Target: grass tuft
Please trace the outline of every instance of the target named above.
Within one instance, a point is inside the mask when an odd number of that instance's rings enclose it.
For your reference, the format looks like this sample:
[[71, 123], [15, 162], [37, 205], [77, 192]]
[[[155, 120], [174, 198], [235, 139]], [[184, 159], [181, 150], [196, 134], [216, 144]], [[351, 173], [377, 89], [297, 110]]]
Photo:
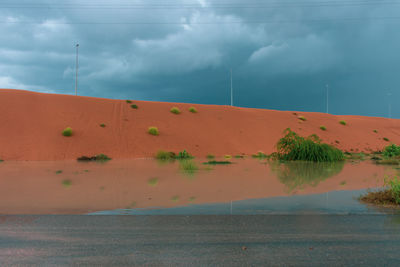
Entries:
[[71, 127], [69, 127], [65, 128], [62, 132], [62, 135], [66, 137], [68, 137], [72, 136], [73, 132]]
[[153, 186], [153, 187], [157, 186], [158, 182], [158, 178], [152, 178], [148, 180], [148, 185]]
[[138, 106], [136, 104], [132, 104], [131, 107], [133, 109], [138, 109]]
[[130, 100], [126, 100], [126, 103], [131, 104], [133, 102]]
[[196, 163], [192, 160], [188, 159], [184, 159], [179, 162], [180, 169], [187, 174], [191, 175], [195, 174], [198, 170], [199, 169]]
[[379, 133], [378, 132], [376, 129], [372, 131], [375, 133]]
[[261, 151], [257, 152], [257, 153], [252, 155], [253, 158], [257, 158], [262, 159], [268, 158], [268, 155]]
[[298, 119], [302, 121], [306, 121], [307, 119], [303, 116], [298, 116]]
[[65, 187], [70, 187], [72, 185], [72, 181], [68, 179], [62, 181], [62, 185]]
[[389, 139], [385, 137], [382, 139], [387, 142], [389, 142]]
[[345, 126], [346, 124], [347, 126], [347, 122], [343, 120], [339, 121], [340, 124]]
[[242, 159], [246, 156], [242, 155], [235, 155], [234, 158], [238, 158], [236, 159], [242, 158]]
[[189, 154], [186, 150], [182, 150], [184, 151], [180, 151], [175, 157], [175, 158], [180, 160], [183, 159], [190, 159], [194, 158], [193, 156]]
[[214, 159], [215, 157], [215, 155], [209, 154], [205, 157], [208, 159]]
[[326, 127], [322, 125], [321, 127], [320, 125], [320, 129], [324, 131], [328, 130], [327, 129]]
[[284, 131], [285, 136], [278, 141], [277, 146], [278, 151], [276, 154], [277, 158], [281, 160], [291, 161], [298, 160], [320, 162], [328, 162], [339, 161], [344, 160], [344, 155], [342, 151], [330, 145], [321, 142], [318, 136], [312, 135], [306, 138], [300, 136], [289, 128]]
[[100, 124], [100, 127], [105, 128], [107, 126], [104, 124]]
[[194, 107], [190, 107], [189, 110], [189, 112], [193, 113], [197, 113], [197, 109]]
[[177, 107], [172, 107], [170, 110], [171, 113], [176, 114], [180, 114], [181, 112], [179, 108]]
[[174, 160], [176, 156], [174, 152], [170, 152], [161, 150], [159, 151], [158, 151], [156, 155], [156, 159], [161, 160]]
[[64, 171], [61, 170], [58, 170], [54, 173], [59, 174], [60, 174]]
[[383, 190], [373, 191], [369, 192], [365, 195], [360, 198], [361, 201], [374, 204], [383, 205], [400, 205], [400, 178], [395, 176], [389, 177], [391, 176], [387, 176], [385, 177], [385, 181], [384, 183], [386, 188]]
[[159, 135], [159, 131], [157, 127], [151, 126], [153, 127], [149, 127], [148, 129], [148, 133], [152, 135], [157, 136]]

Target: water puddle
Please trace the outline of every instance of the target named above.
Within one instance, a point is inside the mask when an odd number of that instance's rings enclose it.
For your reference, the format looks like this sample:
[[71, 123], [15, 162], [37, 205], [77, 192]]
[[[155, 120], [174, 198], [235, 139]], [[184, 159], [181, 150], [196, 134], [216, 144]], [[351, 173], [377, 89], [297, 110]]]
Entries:
[[242, 214], [335, 213], [348, 213], [381, 212], [364, 204], [359, 203], [356, 198], [367, 189], [382, 187], [384, 175], [395, 173], [396, 170], [389, 166], [376, 165], [368, 161], [339, 163], [304, 163], [299, 162], [287, 163], [269, 162], [251, 158], [245, 159], [232, 159], [233, 165], [204, 165], [205, 160], [196, 159], [187, 166], [180, 161], [170, 162], [161, 162], [151, 159], [123, 160], [113, 160], [105, 163], [68, 161], [48, 162], [4, 162], [0, 164], [0, 214]]

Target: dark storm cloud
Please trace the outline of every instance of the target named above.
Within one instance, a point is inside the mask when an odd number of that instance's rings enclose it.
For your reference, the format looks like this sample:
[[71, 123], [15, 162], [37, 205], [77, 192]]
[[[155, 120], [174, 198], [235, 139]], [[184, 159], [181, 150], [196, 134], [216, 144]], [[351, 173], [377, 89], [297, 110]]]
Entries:
[[[162, 7], [160, 2], [138, 1], [85, 1], [58, 2], [50, 1], [36, 1], [33, 5], [26, 1], [15, 1], [12, 9], [1, 3], [0, 13], [2, 18], [0, 33], [0, 87], [26, 89], [46, 92], [73, 93], [75, 69], [75, 43], [80, 42], [80, 94], [116, 98], [133, 98], [146, 100], [175, 101], [221, 104], [229, 104], [229, 69], [233, 68], [234, 76], [235, 104], [241, 106], [298, 110], [325, 111], [325, 84], [330, 83], [330, 111], [334, 113], [386, 116], [390, 91], [392, 101], [398, 97], [400, 55], [397, 51], [400, 43], [400, 19], [390, 19], [400, 13], [400, 4], [374, 4], [351, 0], [336, 2], [309, 1], [305, 2], [259, 1], [170, 1]], [[400, 115], [400, 110], [393, 106], [393, 115]], [[49, 5], [47, 9], [37, 8], [44, 4]], [[130, 24], [125, 22], [139, 22], [143, 24]]]

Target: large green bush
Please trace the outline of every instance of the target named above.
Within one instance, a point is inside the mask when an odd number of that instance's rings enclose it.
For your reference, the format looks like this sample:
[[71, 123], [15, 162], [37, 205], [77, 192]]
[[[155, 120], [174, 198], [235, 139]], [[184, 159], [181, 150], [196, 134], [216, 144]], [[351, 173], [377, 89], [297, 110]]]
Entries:
[[300, 136], [289, 128], [284, 131], [285, 136], [278, 141], [277, 146], [277, 151], [276, 155], [280, 160], [284, 160], [289, 161], [298, 160], [320, 162], [330, 162], [344, 160], [344, 155], [342, 151], [330, 145], [321, 142], [318, 136], [314, 135], [305, 138]]

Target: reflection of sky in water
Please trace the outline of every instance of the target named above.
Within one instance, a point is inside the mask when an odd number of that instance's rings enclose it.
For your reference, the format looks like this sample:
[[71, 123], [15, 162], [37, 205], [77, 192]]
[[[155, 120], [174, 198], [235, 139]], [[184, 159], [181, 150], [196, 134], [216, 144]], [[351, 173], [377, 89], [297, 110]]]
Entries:
[[[113, 160], [103, 164], [91, 163], [79, 163], [74, 161], [52, 162], [3, 162], [0, 167], [0, 214], [85, 214], [100, 211], [127, 209], [129, 213], [146, 214], [150, 208], [155, 212], [154, 207], [161, 207], [167, 209], [159, 213], [182, 212], [229, 214], [232, 202], [233, 213], [239, 214], [293, 212], [364, 212], [366, 207], [352, 198], [360, 196], [357, 190], [382, 187], [384, 174], [397, 172], [392, 167], [375, 165], [368, 161], [356, 163], [320, 163], [298, 162], [285, 163], [261, 161], [249, 158], [247, 159], [231, 159], [234, 164], [212, 166], [203, 164], [206, 160], [197, 159], [189, 162], [178, 161], [161, 163], [153, 159], [130, 160]], [[342, 194], [343, 198], [333, 196]]]

